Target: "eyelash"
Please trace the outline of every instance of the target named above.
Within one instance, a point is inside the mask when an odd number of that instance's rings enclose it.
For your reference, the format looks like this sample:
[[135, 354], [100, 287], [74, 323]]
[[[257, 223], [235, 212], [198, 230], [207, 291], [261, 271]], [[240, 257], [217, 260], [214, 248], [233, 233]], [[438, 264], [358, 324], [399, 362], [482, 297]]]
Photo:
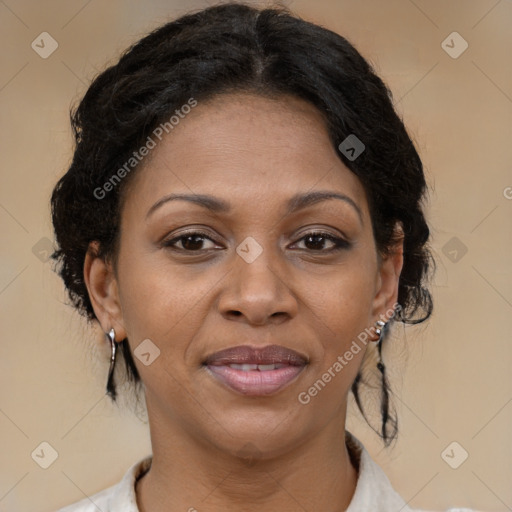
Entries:
[[[343, 239], [326, 232], [320, 231], [312, 231], [302, 236], [296, 243], [301, 241], [308, 237], [321, 237], [330, 241], [336, 244], [331, 249], [323, 250], [314, 250], [312, 249], [309, 251], [318, 254], [323, 253], [330, 253], [340, 251], [344, 249], [348, 249], [350, 247], [350, 243]], [[173, 245], [177, 242], [185, 238], [193, 236], [199, 236], [207, 239], [215, 243], [215, 241], [208, 235], [200, 231], [192, 231], [183, 233], [177, 237], [163, 242], [162, 246], [167, 247], [178, 252], [199, 253], [208, 249], [189, 250], [175, 247]]]

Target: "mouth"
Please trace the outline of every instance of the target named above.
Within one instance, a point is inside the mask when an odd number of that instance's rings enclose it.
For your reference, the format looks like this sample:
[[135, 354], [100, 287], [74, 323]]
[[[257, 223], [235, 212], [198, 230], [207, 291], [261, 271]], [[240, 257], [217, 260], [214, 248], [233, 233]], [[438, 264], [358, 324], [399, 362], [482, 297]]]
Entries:
[[291, 349], [278, 345], [272, 345], [261, 348], [255, 348], [245, 345], [231, 348], [212, 354], [203, 362], [203, 366], [209, 371], [210, 375], [232, 390], [244, 395], [255, 396], [262, 396], [274, 394], [295, 380], [309, 362], [306, 357]]

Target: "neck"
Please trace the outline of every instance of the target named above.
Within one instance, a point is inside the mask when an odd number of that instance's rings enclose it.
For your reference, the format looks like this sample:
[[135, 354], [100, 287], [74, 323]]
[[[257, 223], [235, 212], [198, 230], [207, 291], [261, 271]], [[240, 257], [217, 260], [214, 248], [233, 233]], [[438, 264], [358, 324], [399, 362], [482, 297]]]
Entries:
[[224, 512], [228, 510], [243, 510], [247, 512], [266, 510], [320, 510], [328, 512], [342, 512], [349, 506], [357, 484], [357, 470], [353, 467], [345, 442], [344, 417], [327, 425], [323, 430], [292, 449], [277, 455], [250, 452], [251, 445], [247, 444], [243, 450], [248, 456], [243, 458], [226, 453], [196, 438], [188, 432], [174, 431], [167, 424], [165, 431], [161, 422], [150, 422], [153, 451], [153, 458], [150, 470], [138, 481], [136, 487], [137, 501], [140, 512], [172, 512], [195, 511]]

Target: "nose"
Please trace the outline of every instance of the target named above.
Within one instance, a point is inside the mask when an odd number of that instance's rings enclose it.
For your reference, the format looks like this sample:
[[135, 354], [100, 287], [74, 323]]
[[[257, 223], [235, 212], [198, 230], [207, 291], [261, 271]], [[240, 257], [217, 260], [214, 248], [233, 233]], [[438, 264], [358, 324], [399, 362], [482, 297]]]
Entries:
[[269, 250], [265, 249], [254, 261], [248, 262], [237, 254], [234, 258], [232, 270], [225, 277], [225, 287], [219, 299], [219, 308], [221, 313], [226, 319], [244, 322], [253, 325], [280, 324], [296, 316], [298, 309], [298, 303], [288, 283], [283, 265], [278, 264], [277, 257], [273, 256]]

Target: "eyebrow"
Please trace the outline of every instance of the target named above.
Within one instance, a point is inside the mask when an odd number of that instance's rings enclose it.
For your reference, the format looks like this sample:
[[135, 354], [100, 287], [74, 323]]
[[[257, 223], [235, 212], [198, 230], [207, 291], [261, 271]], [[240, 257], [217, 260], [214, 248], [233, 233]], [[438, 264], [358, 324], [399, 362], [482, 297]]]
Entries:
[[[363, 224], [363, 218], [362, 211], [352, 198], [344, 194], [330, 191], [315, 191], [306, 193], [299, 193], [291, 197], [287, 204], [286, 216], [308, 206], [330, 199], [338, 199], [352, 206], [358, 215], [359, 219]], [[216, 213], [227, 213], [231, 211], [231, 205], [227, 202], [221, 199], [211, 196], [203, 194], [170, 194], [163, 197], [154, 204], [148, 211], [146, 215], [146, 219], [162, 206], [167, 203], [174, 200], [182, 200], [194, 203]]]

